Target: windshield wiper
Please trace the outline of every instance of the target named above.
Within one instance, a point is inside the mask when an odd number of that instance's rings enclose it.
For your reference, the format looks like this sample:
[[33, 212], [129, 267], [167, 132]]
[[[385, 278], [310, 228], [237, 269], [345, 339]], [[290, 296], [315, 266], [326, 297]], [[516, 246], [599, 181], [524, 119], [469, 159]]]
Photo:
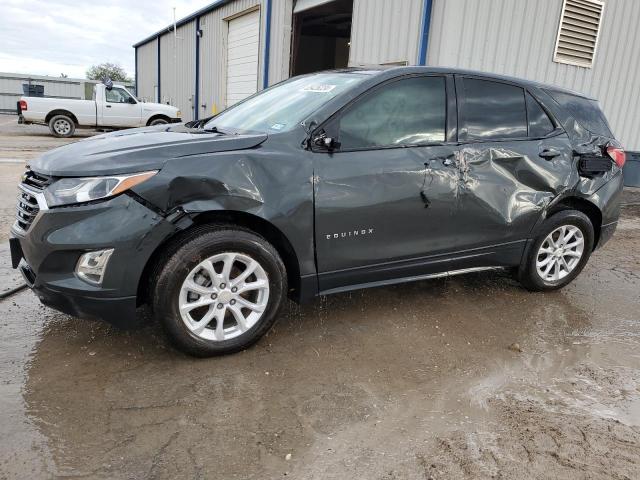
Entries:
[[204, 131], [212, 133], [216, 133], [224, 135], [226, 135], [229, 133], [219, 129], [215, 126], [214, 126], [207, 128], [203, 128], [203, 132]]

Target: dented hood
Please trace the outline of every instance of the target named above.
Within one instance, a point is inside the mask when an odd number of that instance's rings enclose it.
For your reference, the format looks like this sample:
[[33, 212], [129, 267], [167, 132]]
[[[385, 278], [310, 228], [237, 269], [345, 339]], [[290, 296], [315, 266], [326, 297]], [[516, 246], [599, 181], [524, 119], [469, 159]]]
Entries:
[[49, 151], [30, 163], [30, 167], [37, 172], [53, 176], [94, 176], [136, 172], [148, 170], [160, 169], [169, 161], [178, 161], [182, 157], [237, 150], [249, 149], [258, 145], [266, 140], [267, 134], [247, 134], [229, 135], [205, 132], [187, 128], [181, 124], [169, 126], [165, 125], [125, 130], [96, 136]]

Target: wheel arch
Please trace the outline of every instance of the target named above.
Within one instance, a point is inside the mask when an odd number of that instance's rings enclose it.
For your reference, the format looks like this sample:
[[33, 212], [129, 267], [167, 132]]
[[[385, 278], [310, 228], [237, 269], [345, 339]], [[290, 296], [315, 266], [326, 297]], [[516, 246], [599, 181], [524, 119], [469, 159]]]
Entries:
[[595, 250], [598, 244], [600, 238], [603, 216], [600, 208], [590, 201], [579, 197], [566, 197], [557, 202], [548, 212], [547, 217], [551, 217], [552, 215], [561, 211], [572, 210], [576, 210], [585, 214], [590, 220], [594, 229], [594, 244], [593, 249]]
[[147, 120], [146, 125], [147, 126], [148, 126], [155, 120], [159, 119], [163, 119], [167, 121], [167, 123], [171, 123], [171, 119], [168, 115], [164, 114], [154, 114]]
[[288, 296], [295, 299], [301, 287], [300, 266], [298, 256], [289, 240], [283, 232], [271, 222], [259, 216], [242, 211], [226, 210], [195, 213], [190, 216], [192, 223], [187, 227], [178, 231], [164, 240], [153, 252], [147, 261], [142, 273], [138, 286], [138, 304], [148, 303], [150, 288], [150, 282], [161, 265], [164, 257], [174, 251], [181, 243], [182, 239], [193, 234], [195, 230], [205, 228], [210, 225], [222, 224], [229, 226], [236, 226], [259, 235], [269, 242], [278, 252], [285, 266], [289, 288]]
[[56, 109], [51, 111], [47, 114], [45, 118], [45, 122], [48, 124], [53, 117], [57, 115], [64, 115], [70, 117], [76, 126], [80, 125], [79, 124], [77, 117], [71, 112], [67, 110], [61, 109]]

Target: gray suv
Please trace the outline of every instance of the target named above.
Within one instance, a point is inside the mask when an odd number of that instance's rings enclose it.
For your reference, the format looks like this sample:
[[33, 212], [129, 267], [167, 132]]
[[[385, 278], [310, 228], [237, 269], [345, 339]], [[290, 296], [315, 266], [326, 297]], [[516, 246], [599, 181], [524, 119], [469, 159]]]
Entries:
[[134, 129], [94, 137], [50, 151], [32, 163], [22, 179], [11, 243], [12, 261], [44, 304], [79, 317], [104, 319], [123, 326], [135, 322], [136, 308], [146, 302], [179, 349], [203, 357], [241, 350], [259, 339], [273, 324], [288, 296], [298, 302], [337, 292], [498, 268], [512, 269], [526, 289], [542, 291], [564, 287], [580, 273], [593, 250], [608, 241], [617, 226], [625, 155], [595, 100], [574, 92], [528, 81], [470, 71], [420, 67], [386, 69], [347, 69], [296, 77], [258, 93], [214, 117], [185, 124]]

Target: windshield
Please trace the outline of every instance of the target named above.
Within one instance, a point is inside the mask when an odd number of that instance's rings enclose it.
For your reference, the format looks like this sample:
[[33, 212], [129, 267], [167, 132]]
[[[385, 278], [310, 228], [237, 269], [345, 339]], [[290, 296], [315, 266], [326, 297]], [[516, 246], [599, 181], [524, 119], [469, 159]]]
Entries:
[[258, 131], [266, 133], [287, 131], [299, 124], [316, 109], [331, 99], [365, 79], [367, 75], [352, 73], [322, 73], [298, 78], [274, 87], [234, 107], [227, 109], [212, 119], [205, 125], [205, 129], [218, 128], [223, 130], [227, 128], [241, 130]]

